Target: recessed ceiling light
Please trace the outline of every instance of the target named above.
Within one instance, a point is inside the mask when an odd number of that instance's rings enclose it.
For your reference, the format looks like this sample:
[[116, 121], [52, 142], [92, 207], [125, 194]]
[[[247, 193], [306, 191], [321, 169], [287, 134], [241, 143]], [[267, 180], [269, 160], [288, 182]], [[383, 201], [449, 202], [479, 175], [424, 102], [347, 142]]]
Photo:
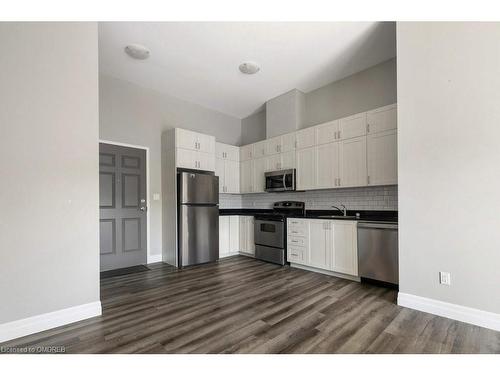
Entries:
[[260, 66], [255, 62], [250, 61], [246, 61], [239, 65], [239, 69], [242, 73], [247, 74], [253, 74], [257, 73], [260, 69]]
[[125, 47], [125, 52], [131, 57], [135, 59], [139, 59], [142, 60], [147, 59], [150, 55], [150, 50], [146, 47], [142, 45], [138, 44], [130, 44]]

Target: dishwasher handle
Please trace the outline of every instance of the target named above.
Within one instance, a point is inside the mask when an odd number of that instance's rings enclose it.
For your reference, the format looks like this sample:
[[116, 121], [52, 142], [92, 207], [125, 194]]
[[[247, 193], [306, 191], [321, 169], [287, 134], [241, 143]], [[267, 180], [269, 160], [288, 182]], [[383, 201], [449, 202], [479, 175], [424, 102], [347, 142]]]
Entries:
[[359, 222], [358, 224], [358, 228], [364, 228], [381, 229], [398, 230], [398, 224], [396, 223], [385, 223], [365, 222]]

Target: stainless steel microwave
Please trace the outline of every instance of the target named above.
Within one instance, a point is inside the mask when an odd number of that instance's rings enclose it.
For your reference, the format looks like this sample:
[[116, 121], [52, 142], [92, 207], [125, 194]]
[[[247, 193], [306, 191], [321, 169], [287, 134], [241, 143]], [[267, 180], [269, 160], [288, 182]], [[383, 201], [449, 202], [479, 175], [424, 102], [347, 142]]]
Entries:
[[270, 192], [296, 191], [296, 174], [295, 169], [286, 169], [288, 170], [283, 170], [268, 172], [265, 173], [265, 191]]

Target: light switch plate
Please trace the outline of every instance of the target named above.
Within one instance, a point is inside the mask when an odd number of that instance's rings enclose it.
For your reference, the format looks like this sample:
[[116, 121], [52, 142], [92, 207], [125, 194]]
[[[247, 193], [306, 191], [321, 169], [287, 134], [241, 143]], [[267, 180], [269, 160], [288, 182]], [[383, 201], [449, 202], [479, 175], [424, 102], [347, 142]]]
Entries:
[[451, 276], [449, 272], [441, 272], [439, 273], [440, 279], [440, 284], [447, 285], [451, 285]]
[[153, 193], [153, 200], [157, 201], [160, 200], [160, 194], [158, 193]]

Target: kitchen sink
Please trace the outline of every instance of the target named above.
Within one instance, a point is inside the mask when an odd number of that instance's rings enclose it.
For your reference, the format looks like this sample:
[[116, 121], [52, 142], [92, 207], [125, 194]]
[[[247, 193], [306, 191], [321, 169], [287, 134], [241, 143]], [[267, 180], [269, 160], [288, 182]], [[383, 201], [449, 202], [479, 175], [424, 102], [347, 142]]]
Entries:
[[321, 216], [317, 216], [317, 218], [322, 219], [356, 219], [356, 216], [352, 216], [336, 215], [319, 215]]

